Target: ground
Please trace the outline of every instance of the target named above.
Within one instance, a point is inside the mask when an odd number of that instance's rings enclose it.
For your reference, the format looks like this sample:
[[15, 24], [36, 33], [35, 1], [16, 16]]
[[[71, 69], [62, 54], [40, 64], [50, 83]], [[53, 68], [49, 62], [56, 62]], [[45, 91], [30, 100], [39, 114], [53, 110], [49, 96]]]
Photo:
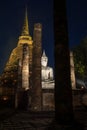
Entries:
[[73, 124], [69, 125], [61, 125], [57, 123], [54, 121], [55, 117], [55, 112], [43, 112], [35, 113], [27, 111], [22, 111], [16, 110], [9, 108], [1, 109], [0, 114], [0, 130], [87, 130], [87, 109], [83, 107], [81, 107], [74, 110], [74, 112], [75, 122]]

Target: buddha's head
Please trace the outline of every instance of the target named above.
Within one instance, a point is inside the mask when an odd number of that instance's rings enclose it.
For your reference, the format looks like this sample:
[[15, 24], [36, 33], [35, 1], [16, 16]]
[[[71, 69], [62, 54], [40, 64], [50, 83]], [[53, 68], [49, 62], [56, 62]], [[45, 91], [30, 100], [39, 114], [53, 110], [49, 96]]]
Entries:
[[45, 53], [45, 52], [44, 50], [41, 58], [41, 65], [44, 67], [46, 67], [48, 62], [48, 59]]

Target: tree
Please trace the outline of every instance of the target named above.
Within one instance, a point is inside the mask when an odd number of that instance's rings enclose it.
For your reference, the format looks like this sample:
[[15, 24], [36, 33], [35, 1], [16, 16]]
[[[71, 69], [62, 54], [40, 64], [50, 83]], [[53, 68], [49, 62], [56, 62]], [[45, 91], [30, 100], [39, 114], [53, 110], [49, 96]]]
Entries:
[[83, 80], [85, 76], [86, 78], [87, 72], [87, 37], [83, 39], [79, 45], [74, 48], [73, 49], [74, 59], [75, 69], [76, 77], [78, 78], [82, 78]]

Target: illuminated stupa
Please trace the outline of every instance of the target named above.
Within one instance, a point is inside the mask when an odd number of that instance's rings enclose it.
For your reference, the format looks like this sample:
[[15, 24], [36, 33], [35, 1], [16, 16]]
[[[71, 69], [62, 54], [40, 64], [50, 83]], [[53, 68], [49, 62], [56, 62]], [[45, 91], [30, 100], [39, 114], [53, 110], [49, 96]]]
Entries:
[[[13, 49], [11, 53], [8, 61], [7, 62], [3, 72], [0, 78], [0, 88], [2, 89], [0, 89], [3, 96], [5, 95], [10, 96], [15, 100], [15, 93], [18, 87], [19, 88], [24, 88], [22, 89], [27, 90], [31, 87], [31, 83], [30, 79], [31, 81], [32, 69], [32, 56], [33, 42], [32, 38], [29, 33], [28, 19], [27, 12], [27, 8], [25, 14], [24, 22], [21, 35], [20, 35], [18, 40], [17, 47]], [[26, 63], [27, 60], [27, 65], [25, 65]], [[14, 103], [15, 105], [15, 101], [13, 101]], [[27, 73], [26, 71], [27, 68]], [[26, 76], [26, 81], [25, 79]]]
[[[10, 87], [11, 86], [12, 88], [13, 84], [15, 86], [17, 82], [18, 78], [18, 74], [17, 71], [18, 73], [18, 68], [19, 60], [22, 59], [23, 51], [23, 45], [27, 43], [27, 44], [29, 48], [29, 74], [31, 77], [32, 63], [32, 49], [33, 47], [32, 42], [33, 44], [32, 38], [29, 34], [28, 20], [27, 15], [27, 9], [25, 15], [24, 23], [22, 31], [21, 36], [19, 36], [19, 38], [18, 42], [17, 47], [12, 50], [11, 54], [7, 63], [4, 69], [3, 73], [1, 77], [2, 82], [1, 83], [5, 85], [6, 82], [6, 86]], [[9, 77], [10, 80], [8, 80]], [[10, 81], [10, 84], [9, 82]]]

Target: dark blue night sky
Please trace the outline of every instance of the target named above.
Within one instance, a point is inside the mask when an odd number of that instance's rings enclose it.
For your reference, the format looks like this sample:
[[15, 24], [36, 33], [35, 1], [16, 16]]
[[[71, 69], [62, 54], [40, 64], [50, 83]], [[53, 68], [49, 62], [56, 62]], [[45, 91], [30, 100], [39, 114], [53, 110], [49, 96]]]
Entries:
[[[53, 67], [54, 65], [54, 38], [53, 19], [53, 0], [2, 0], [4, 1], [0, 1], [0, 73], [2, 72], [5, 65], [13, 48], [15, 48], [17, 45], [19, 35], [20, 36], [22, 28], [24, 17], [25, 10], [25, 6], [26, 4], [28, 9], [29, 27], [30, 34], [33, 38], [33, 29], [34, 23], [38, 23], [36, 22], [42, 23], [43, 28], [42, 43], [43, 50], [44, 48], [49, 59], [49, 63], [48, 65]], [[87, 36], [87, 1], [85, 0], [84, 0], [84, 4], [82, 0], [65, 0], [67, 1], [66, 6], [67, 4], [67, 15], [68, 25], [69, 39], [69, 43], [70, 49], [78, 44], [79, 44], [82, 39]]]
[[72, 48], [81, 42], [82, 38], [83, 40], [87, 35], [87, 0], [67, 0], [67, 14], [68, 22], [69, 38], [69, 44], [71, 48], [72, 46]]

